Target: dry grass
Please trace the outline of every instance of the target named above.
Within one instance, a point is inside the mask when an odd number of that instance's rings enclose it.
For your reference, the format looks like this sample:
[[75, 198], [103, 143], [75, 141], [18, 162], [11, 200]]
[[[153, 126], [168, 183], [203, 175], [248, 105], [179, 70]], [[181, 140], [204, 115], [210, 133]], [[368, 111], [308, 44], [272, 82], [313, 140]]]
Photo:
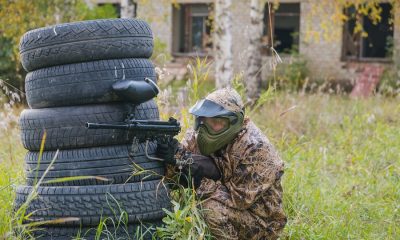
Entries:
[[[286, 171], [283, 179], [284, 195], [284, 205], [289, 221], [284, 233], [284, 239], [398, 239], [400, 235], [400, 130], [400, 99], [374, 97], [369, 99], [353, 100], [346, 97], [320, 94], [308, 95], [278, 93], [268, 102], [252, 114], [252, 118], [278, 148], [286, 164]], [[11, 231], [12, 207], [15, 186], [23, 182], [23, 156], [26, 151], [21, 146], [18, 129], [13, 123], [7, 130], [1, 129], [0, 137], [0, 236], [4, 236]], [[176, 91], [172, 91], [172, 99]], [[179, 108], [175, 114], [179, 116]]]
[[325, 95], [310, 95], [304, 96], [282, 94], [254, 115], [254, 122], [268, 135], [278, 148], [286, 164], [286, 170], [283, 180], [285, 210], [290, 218], [283, 238], [294, 239], [399, 239], [400, 233], [400, 100], [376, 97], [368, 99], [354, 100], [344, 97]]

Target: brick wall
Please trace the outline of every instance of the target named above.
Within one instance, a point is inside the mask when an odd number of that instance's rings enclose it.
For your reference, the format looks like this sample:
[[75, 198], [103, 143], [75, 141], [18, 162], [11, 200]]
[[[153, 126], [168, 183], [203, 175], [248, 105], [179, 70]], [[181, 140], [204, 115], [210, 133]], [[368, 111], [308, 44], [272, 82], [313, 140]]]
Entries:
[[[305, 56], [308, 61], [310, 70], [310, 74], [312, 78], [325, 79], [350, 79], [354, 80], [361, 69], [368, 65], [380, 66], [384, 67], [390, 65], [390, 63], [368, 62], [350, 62], [342, 60], [342, 41], [343, 27], [339, 24], [330, 26], [330, 31], [325, 34], [333, 35], [327, 41], [323, 36], [324, 32], [321, 25], [322, 17], [329, 16], [334, 10], [332, 7], [324, 6], [323, 10], [314, 17], [308, 17], [313, 4], [319, 3], [319, 0], [310, 0], [308, 1], [303, 1], [301, 5], [301, 14], [300, 53]], [[395, 26], [394, 35], [396, 46], [400, 46], [400, 26]], [[305, 33], [310, 30], [320, 34], [321, 38], [317, 40], [307, 38], [310, 34]]]
[[[332, 6], [324, 6], [322, 12], [318, 14], [314, 14], [314, 17], [310, 17], [310, 12], [313, 4], [319, 4], [320, 0], [280, 0], [280, 2], [301, 2], [300, 31], [300, 38], [299, 51], [308, 61], [310, 72], [310, 77], [314, 79], [354, 79], [361, 68], [367, 64], [380, 65], [386, 66], [389, 64], [377, 63], [349, 63], [341, 60], [342, 42], [342, 25], [329, 25], [329, 32], [324, 32], [321, 23], [323, 18], [333, 12]], [[173, 39], [172, 28], [172, 9], [173, 5], [171, 0], [144, 0], [139, 1], [138, 12], [138, 17], [144, 19], [150, 23], [155, 36], [167, 44], [169, 51], [172, 51], [172, 43]], [[234, 0], [232, 8], [233, 24], [232, 32], [234, 41], [233, 46], [235, 72], [245, 71], [246, 61], [247, 63], [248, 29], [250, 22], [249, 11], [249, 0]], [[400, 25], [396, 25], [394, 31], [394, 36], [396, 52], [395, 57], [396, 61], [400, 63]], [[268, 57], [264, 57], [264, 66], [262, 72], [263, 78], [266, 79], [271, 73]], [[175, 0], [176, 3], [208, 3], [213, 2], [212, 0]], [[317, 40], [305, 32], [313, 32], [320, 37]], [[282, 55], [283, 60], [288, 62], [289, 56]], [[327, 33], [330, 37], [329, 40], [325, 40], [323, 35]], [[400, 11], [396, 11], [396, 17], [400, 17]], [[145, 4], [139, 4], [143, 1]]]

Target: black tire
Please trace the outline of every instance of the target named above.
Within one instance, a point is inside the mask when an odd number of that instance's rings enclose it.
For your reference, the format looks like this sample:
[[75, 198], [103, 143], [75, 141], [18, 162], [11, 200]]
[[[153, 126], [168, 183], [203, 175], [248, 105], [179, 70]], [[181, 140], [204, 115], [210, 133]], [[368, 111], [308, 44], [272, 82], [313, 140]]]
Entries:
[[[50, 169], [48, 166], [55, 156], [56, 151], [44, 151], [39, 166], [38, 165], [39, 152], [28, 152], [25, 157], [27, 169], [26, 176], [28, 185], [33, 186], [42, 176], [48, 167], [49, 170], [44, 177], [41, 185], [46, 186], [77, 186], [92, 185], [119, 184], [129, 182], [136, 182], [160, 179], [164, 174], [164, 163], [159, 161], [149, 160], [145, 155], [145, 144], [139, 144], [136, 154], [131, 151], [131, 145], [121, 145], [91, 148], [84, 148], [68, 150], [62, 150], [58, 153], [57, 157]], [[94, 178], [60, 182], [52, 183], [46, 183], [46, 181], [57, 180], [58, 178], [73, 177], [79, 176], [94, 176], [108, 179], [108, 181], [99, 180]], [[156, 148], [156, 143], [150, 143], [148, 147], [148, 154], [154, 155]]]
[[155, 233], [156, 227], [160, 227], [163, 226], [162, 221], [158, 220], [160, 221], [148, 222], [140, 224], [127, 224], [129, 225], [122, 224], [118, 226], [117, 224], [109, 226], [103, 226], [102, 230], [96, 239], [97, 227], [54, 227], [43, 227], [38, 230], [33, 232], [33, 234], [37, 240], [69, 240], [77, 238], [82, 239], [88, 240], [101, 239], [118, 239], [147, 240], [151, 240], [153, 235], [155, 238]]
[[32, 108], [39, 108], [63, 106], [123, 101], [112, 91], [112, 84], [118, 80], [129, 79], [139, 81], [144, 80], [146, 77], [156, 81], [156, 75], [152, 62], [147, 59], [116, 59], [114, 60], [105, 60], [64, 65], [40, 69], [27, 74], [25, 81], [25, 88], [28, 105]]
[[129, 144], [133, 138], [130, 133], [128, 137], [128, 131], [120, 129], [87, 129], [85, 125], [88, 122], [100, 123], [121, 122], [125, 120], [129, 113], [132, 113], [136, 119], [150, 119], [154, 120], [159, 118], [159, 114], [157, 106], [153, 99], [142, 104], [138, 105], [120, 103], [112, 104], [87, 105], [66, 107], [35, 109], [25, 109], [21, 114], [19, 123], [21, 131], [21, 136], [24, 147], [29, 150], [34, 151], [40, 150], [40, 146], [45, 130], [47, 134], [44, 150], [70, 149], [74, 148], [91, 147], [124, 144]]
[[[46, 187], [38, 187], [37, 192], [38, 196], [28, 204], [26, 211], [26, 215], [30, 214], [29, 222], [51, 221], [62, 218], [68, 218], [72, 221], [54, 223], [54, 225], [71, 226], [96, 226], [103, 220], [118, 222], [123, 213], [126, 217], [126, 223], [136, 223], [162, 219], [165, 215], [163, 208], [170, 209], [170, 202], [167, 190], [159, 180], [134, 183], [107, 185], [82, 186]], [[29, 186], [18, 186], [16, 192], [16, 196], [15, 205], [16, 209], [20, 208], [27, 200], [34, 187]]]
[[153, 39], [151, 29], [147, 23], [138, 19], [104, 19], [61, 24], [32, 30], [24, 34], [20, 42], [20, 48], [21, 62], [26, 71], [31, 71], [41, 68], [59, 65], [82, 62], [108, 59], [125, 58], [149, 58], [153, 50]]

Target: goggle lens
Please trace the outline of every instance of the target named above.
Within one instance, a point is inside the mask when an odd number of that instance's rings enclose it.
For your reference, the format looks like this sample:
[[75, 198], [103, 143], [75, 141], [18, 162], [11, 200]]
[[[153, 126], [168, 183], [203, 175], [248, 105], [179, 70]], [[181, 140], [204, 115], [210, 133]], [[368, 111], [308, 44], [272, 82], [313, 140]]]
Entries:
[[196, 129], [197, 131], [201, 124], [202, 125], [206, 126], [207, 129], [212, 133], [217, 134], [222, 132], [229, 128], [230, 124], [230, 119], [222, 117], [211, 117], [213, 118], [205, 117], [198, 117], [196, 118], [195, 127], [195, 131]]

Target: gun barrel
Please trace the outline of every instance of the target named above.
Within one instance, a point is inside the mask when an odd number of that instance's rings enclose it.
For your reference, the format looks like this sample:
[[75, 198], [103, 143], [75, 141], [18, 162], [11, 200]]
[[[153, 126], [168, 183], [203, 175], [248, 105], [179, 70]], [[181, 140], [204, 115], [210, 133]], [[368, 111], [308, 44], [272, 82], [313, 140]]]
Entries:
[[129, 129], [129, 124], [115, 124], [97, 123], [91, 123], [87, 122], [86, 125], [87, 128], [90, 129]]
[[180, 127], [179, 125], [167, 125], [147, 124], [143, 123], [125, 124], [117, 124], [97, 123], [86, 123], [86, 127], [89, 129], [121, 129], [137, 131], [149, 131], [170, 132], [179, 132], [181, 128]]
[[132, 123], [137, 124], [155, 125], [180, 125], [177, 123], [172, 123], [168, 121], [156, 120], [131, 120]]
[[181, 126], [169, 125], [161, 125], [143, 124], [129, 124], [129, 129], [132, 130], [148, 131], [167, 132], [179, 132], [181, 128], [179, 127]]

